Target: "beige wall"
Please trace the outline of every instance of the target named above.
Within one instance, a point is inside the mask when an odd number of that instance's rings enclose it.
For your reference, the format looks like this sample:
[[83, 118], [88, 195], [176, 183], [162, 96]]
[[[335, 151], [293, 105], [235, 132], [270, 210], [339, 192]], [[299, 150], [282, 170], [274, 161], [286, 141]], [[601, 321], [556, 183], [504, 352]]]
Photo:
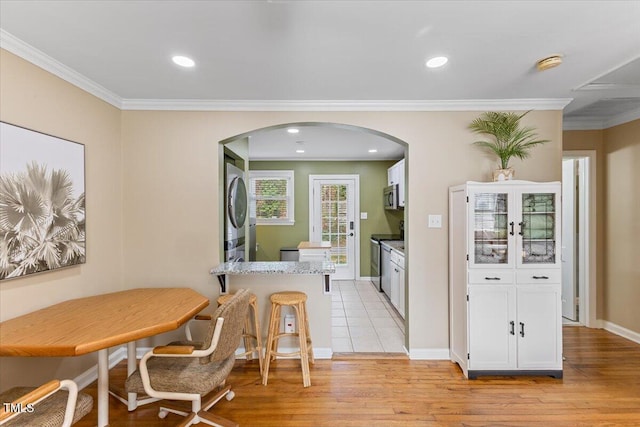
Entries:
[[640, 313], [637, 309], [637, 304], [640, 299], [640, 246], [640, 223], [637, 218], [640, 206], [640, 119], [603, 130], [581, 131], [565, 131], [563, 137], [564, 150], [596, 150], [597, 176], [596, 198], [597, 236], [597, 318], [640, 334]]
[[606, 129], [604, 133], [606, 152], [606, 227], [605, 232], [606, 258], [604, 304], [604, 319], [640, 334], [640, 311], [637, 306], [640, 301], [640, 222], [638, 218], [640, 211], [640, 119], [632, 122]]
[[[0, 120], [81, 143], [85, 145], [87, 240], [87, 261], [84, 265], [22, 278], [0, 282], [0, 320], [5, 320], [67, 299], [122, 290], [122, 170], [120, 136], [120, 111], [112, 106], [17, 57], [0, 49]], [[36, 384], [54, 377], [74, 377], [97, 362], [95, 355], [76, 358], [0, 358], [0, 383], [3, 389], [17, 383]]]
[[[184, 112], [120, 111], [30, 64], [3, 51], [1, 61], [0, 111], [2, 120], [86, 144], [87, 187], [88, 261], [84, 266], [0, 284], [1, 318], [10, 318], [65, 299], [141, 286], [189, 286], [211, 298], [218, 294], [218, 286], [208, 270], [220, 260], [220, 228], [219, 141], [259, 128], [294, 122], [320, 122], [341, 123], [373, 129], [393, 136], [408, 143], [407, 170], [409, 181], [406, 230], [407, 242], [409, 349], [448, 349], [448, 228], [432, 229], [425, 227], [429, 213], [447, 215], [447, 187], [469, 180], [487, 180], [496, 162], [470, 143], [474, 138], [465, 127], [480, 112]], [[540, 136], [553, 142], [537, 148], [525, 163], [514, 161], [517, 178], [538, 181], [561, 180], [561, 111], [535, 111], [524, 117], [525, 124], [537, 126]], [[75, 376], [87, 369], [95, 358], [46, 359], [46, 363], [32, 359], [4, 358], [0, 359], [3, 387], [19, 382], [35, 383], [53, 376]]]

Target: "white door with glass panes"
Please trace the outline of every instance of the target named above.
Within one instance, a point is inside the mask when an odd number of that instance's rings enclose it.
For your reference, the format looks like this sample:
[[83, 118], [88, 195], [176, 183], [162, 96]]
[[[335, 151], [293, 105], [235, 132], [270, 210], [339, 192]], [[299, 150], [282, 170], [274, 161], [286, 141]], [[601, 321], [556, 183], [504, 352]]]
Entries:
[[336, 280], [354, 280], [356, 276], [358, 232], [359, 226], [356, 220], [359, 180], [358, 175], [310, 175], [309, 182], [310, 198], [310, 225], [309, 240], [313, 242], [325, 241], [331, 243], [330, 259], [335, 263], [336, 271], [332, 278]]

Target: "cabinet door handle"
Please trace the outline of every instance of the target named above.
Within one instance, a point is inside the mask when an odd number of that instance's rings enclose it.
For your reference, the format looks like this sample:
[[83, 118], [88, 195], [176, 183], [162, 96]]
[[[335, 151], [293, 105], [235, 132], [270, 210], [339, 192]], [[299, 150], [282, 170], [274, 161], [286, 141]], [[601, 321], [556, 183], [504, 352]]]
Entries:
[[515, 323], [514, 321], [510, 321], [510, 333], [511, 335], [515, 335]]
[[514, 223], [513, 221], [509, 223], [510, 229], [509, 235], [510, 234], [512, 237], [514, 234]]
[[533, 279], [543, 279], [547, 280], [550, 278], [547, 276], [532, 276]]
[[488, 280], [501, 280], [501, 278], [497, 277], [486, 277], [483, 279]]
[[525, 235], [524, 234], [523, 232], [524, 226], [524, 222], [519, 222], [518, 224], [520, 228], [520, 230], [518, 234], [521, 236]]
[[523, 337], [525, 336], [524, 326], [525, 326], [523, 322], [519, 322], [520, 328], [520, 336]]

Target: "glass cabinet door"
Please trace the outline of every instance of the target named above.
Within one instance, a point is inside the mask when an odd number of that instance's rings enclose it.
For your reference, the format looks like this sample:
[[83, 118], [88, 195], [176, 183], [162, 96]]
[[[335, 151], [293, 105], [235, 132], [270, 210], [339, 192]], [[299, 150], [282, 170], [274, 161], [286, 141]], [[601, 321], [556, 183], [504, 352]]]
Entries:
[[556, 210], [556, 199], [554, 193], [522, 193], [521, 207], [522, 217], [520, 225], [522, 264], [556, 264], [556, 223], [557, 219]]
[[472, 263], [478, 265], [504, 265], [509, 264], [509, 249], [508, 245], [509, 229], [509, 200], [508, 193], [476, 193], [472, 195], [473, 211], [472, 225], [473, 233], [473, 255]]

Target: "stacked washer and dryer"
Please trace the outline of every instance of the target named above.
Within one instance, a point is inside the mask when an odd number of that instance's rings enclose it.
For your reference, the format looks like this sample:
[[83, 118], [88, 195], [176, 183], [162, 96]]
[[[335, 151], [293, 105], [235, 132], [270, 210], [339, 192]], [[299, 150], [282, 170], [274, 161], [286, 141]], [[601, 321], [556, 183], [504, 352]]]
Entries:
[[226, 183], [225, 188], [225, 207], [224, 211], [225, 221], [225, 226], [224, 233], [225, 237], [224, 250], [224, 257], [225, 261], [245, 261], [245, 224], [247, 219], [248, 209], [248, 202], [247, 191], [244, 176], [244, 171], [230, 163], [226, 163], [225, 166]]

